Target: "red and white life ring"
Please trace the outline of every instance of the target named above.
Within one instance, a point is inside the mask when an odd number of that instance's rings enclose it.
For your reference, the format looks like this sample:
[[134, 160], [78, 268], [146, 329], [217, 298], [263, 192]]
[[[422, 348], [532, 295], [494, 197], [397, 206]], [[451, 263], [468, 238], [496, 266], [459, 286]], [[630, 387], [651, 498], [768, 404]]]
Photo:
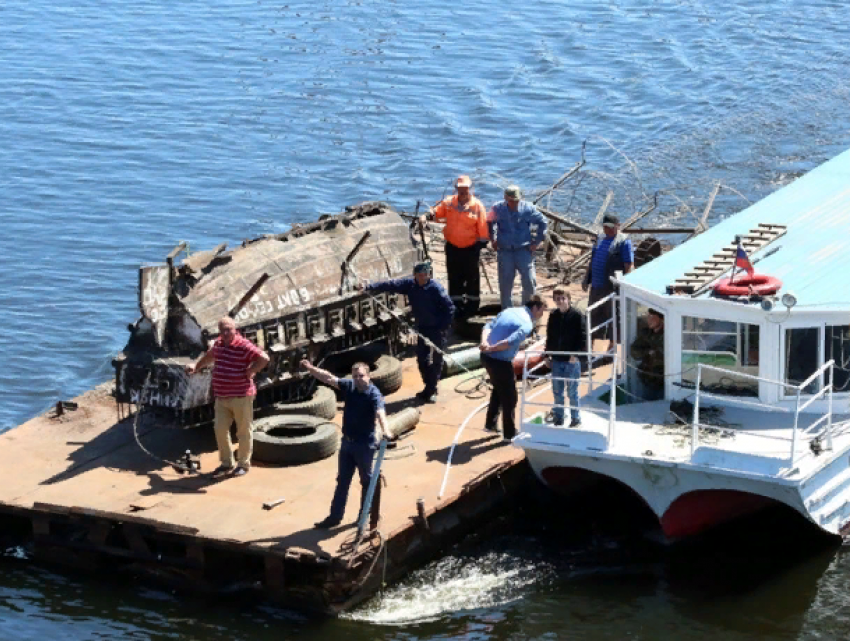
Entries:
[[743, 296], [756, 295], [763, 296], [773, 294], [780, 290], [782, 286], [782, 282], [777, 278], [770, 276], [759, 274], [754, 274], [735, 278], [733, 282], [731, 278], [723, 278], [712, 288], [715, 294], [721, 296]]

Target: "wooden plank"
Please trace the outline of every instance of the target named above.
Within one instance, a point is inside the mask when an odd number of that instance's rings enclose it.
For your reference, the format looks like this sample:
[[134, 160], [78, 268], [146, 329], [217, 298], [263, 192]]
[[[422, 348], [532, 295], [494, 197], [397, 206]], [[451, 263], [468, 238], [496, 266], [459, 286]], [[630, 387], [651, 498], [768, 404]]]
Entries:
[[696, 234], [700, 233], [708, 229], [707, 219], [712, 208], [715, 200], [721, 188], [721, 183], [717, 182], [711, 193], [701, 217], [698, 222], [697, 229], [693, 231]]

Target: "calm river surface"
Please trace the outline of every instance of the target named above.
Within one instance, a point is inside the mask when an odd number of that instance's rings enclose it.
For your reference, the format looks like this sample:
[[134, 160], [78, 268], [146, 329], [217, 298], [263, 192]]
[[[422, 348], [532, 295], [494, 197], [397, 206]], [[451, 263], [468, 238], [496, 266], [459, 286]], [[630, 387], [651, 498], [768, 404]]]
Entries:
[[[849, 17], [845, 3], [808, 0], [757, 3], [732, 0], [462, 2], [208, 0], [201, 2], [86, 0], [6, 0], [0, 7], [0, 273], [3, 330], [0, 334], [0, 432], [110, 377], [110, 359], [126, 342], [126, 324], [137, 317], [136, 270], [142, 262], [159, 262], [182, 239], [194, 250], [275, 231], [362, 200], [383, 199], [411, 211], [417, 199], [438, 199], [458, 173], [471, 173], [479, 195], [489, 204], [509, 181], [532, 191], [544, 189], [579, 160], [586, 139], [588, 164], [580, 182], [554, 194], [551, 205], [588, 220], [611, 189], [615, 194], [611, 211], [634, 213], [658, 190], [660, 220], [683, 221], [702, 209], [715, 183], [723, 185], [713, 210], [714, 219], [733, 213], [850, 146]], [[761, 535], [771, 546], [746, 542], [675, 558], [664, 555], [574, 555], [543, 518], [532, 516], [502, 536], [464, 546], [343, 620], [318, 622], [232, 597], [205, 601], [116, 581], [53, 574], [10, 551], [0, 562], [0, 639], [322, 639], [668, 639], [672, 640], [843, 639], [850, 637], [850, 557], [841, 549], [773, 529]], [[616, 541], [592, 544], [616, 551]]]

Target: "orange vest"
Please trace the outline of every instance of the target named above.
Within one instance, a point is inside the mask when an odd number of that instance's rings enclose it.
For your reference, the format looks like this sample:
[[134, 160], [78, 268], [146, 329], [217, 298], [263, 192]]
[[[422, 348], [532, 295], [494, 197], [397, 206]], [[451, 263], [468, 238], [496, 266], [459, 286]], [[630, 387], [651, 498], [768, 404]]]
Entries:
[[436, 221], [445, 220], [444, 236], [447, 242], [458, 248], [466, 248], [471, 246], [479, 240], [485, 240], [489, 239], [486, 217], [486, 210], [483, 204], [473, 195], [463, 208], [458, 205], [458, 196], [454, 195], [441, 201], [433, 210]]

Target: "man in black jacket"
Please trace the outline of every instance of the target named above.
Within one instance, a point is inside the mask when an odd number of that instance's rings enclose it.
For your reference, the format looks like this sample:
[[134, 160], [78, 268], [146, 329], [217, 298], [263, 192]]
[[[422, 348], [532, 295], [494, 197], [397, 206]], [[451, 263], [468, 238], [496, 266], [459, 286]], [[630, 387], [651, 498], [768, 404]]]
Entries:
[[[585, 352], [587, 348], [587, 332], [584, 314], [572, 308], [570, 295], [564, 288], [558, 287], [553, 291], [553, 299], [557, 308], [550, 313], [547, 325], [546, 352]], [[580, 362], [577, 356], [564, 354], [550, 354], [552, 382], [555, 405], [553, 412], [555, 425], [564, 425], [564, 387], [566, 382], [570, 405], [571, 420], [570, 427], [579, 427], [581, 423], [579, 412], [578, 385], [581, 372]]]

